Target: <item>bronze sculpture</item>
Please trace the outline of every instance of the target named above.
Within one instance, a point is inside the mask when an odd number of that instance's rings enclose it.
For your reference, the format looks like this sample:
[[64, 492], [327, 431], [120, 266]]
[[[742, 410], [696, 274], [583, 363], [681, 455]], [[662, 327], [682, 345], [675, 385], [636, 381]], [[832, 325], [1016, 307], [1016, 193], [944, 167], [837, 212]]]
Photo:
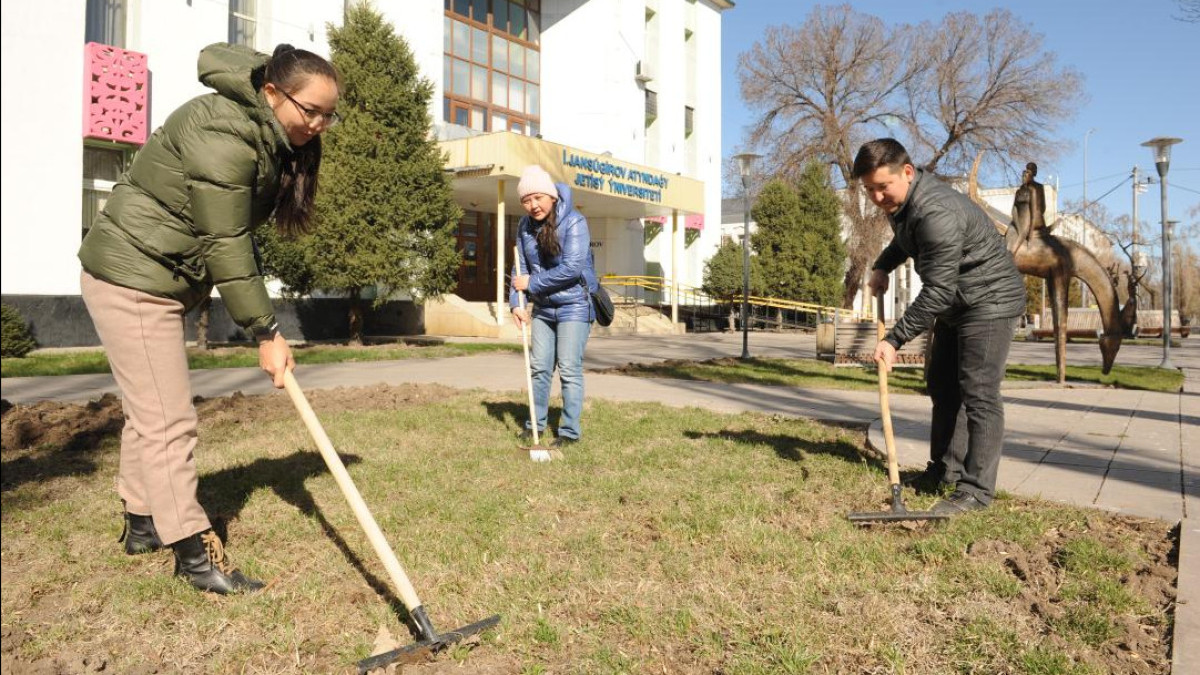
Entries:
[[[1057, 382], [1065, 383], [1066, 353], [1067, 299], [1071, 277], [1076, 277], [1088, 286], [1096, 300], [1102, 324], [1102, 333], [1099, 339], [1104, 374], [1110, 373], [1125, 332], [1116, 290], [1098, 259], [1088, 250], [1076, 242], [1053, 235], [1046, 225], [1044, 187], [1035, 180], [1037, 168], [1031, 161], [1023, 174], [1023, 183], [1015, 195], [1011, 224], [1006, 224], [993, 216], [997, 229], [1002, 233], [1021, 273], [1047, 280], [1054, 328]], [[971, 197], [982, 204], [977, 187], [977, 176], [981, 155], [976, 158], [969, 181]]]
[[[1037, 169], [1036, 163], [1028, 162], [1022, 176], [1022, 184], [1015, 193], [1012, 220], [1017, 229], [1015, 246], [1019, 248], [1028, 238], [1032, 231], [1045, 228], [1045, 201], [1044, 186], [1035, 180]], [[1010, 252], [1016, 253], [1010, 239]]]

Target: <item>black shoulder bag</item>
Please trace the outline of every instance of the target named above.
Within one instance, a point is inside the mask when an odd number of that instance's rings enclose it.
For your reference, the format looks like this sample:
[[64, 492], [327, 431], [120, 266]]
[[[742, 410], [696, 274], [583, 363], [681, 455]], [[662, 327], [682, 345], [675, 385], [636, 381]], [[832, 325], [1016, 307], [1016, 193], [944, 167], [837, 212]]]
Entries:
[[590, 291], [585, 280], [581, 275], [580, 281], [580, 285], [584, 288], [585, 292], [589, 292], [597, 323], [606, 327], [612, 324], [615, 314], [615, 309], [610, 296], [602, 284], [598, 281], [596, 290]]

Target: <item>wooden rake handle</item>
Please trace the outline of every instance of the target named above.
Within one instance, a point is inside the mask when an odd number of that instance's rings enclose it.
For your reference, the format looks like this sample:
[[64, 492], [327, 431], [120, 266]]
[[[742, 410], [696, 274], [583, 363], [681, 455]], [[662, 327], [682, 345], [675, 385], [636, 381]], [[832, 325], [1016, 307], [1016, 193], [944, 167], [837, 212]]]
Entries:
[[[533, 389], [530, 349], [528, 335], [528, 322], [522, 322], [521, 330], [525, 367], [526, 387], [528, 394], [528, 404], [530, 413], [533, 448], [540, 448], [540, 442], [538, 426], [536, 416], [535, 401]], [[514, 249], [514, 262], [517, 274], [521, 275], [519, 244]], [[517, 291], [519, 307], [524, 310], [526, 306], [524, 291]]]
[[[891, 485], [898, 485], [900, 481], [899, 476], [898, 463], [890, 409], [888, 389], [888, 373], [883, 364], [877, 363], [881, 417], [887, 455], [889, 481]], [[885, 303], [883, 294], [878, 294], [877, 336], [881, 342], [884, 338], [887, 330], [884, 317]]]
[[411, 612], [422, 605], [408, 578], [365, 503], [307, 400], [292, 372], [287, 370], [284, 381], [285, 388], [353, 512], [379, 558], [382, 562], [407, 609]]

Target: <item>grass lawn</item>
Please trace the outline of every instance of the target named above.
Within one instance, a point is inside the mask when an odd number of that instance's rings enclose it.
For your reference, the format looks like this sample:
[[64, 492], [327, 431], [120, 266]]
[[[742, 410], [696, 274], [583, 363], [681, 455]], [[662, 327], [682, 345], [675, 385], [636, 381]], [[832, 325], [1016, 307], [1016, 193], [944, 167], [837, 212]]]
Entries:
[[[777, 359], [753, 358], [746, 361], [733, 358], [722, 358], [705, 361], [672, 361], [628, 365], [608, 371], [624, 375], [723, 382], [842, 389], [877, 389], [878, 377], [875, 369], [855, 366], [836, 367], [829, 363], [810, 359]], [[1181, 371], [1139, 366], [1114, 366], [1109, 375], [1104, 375], [1099, 366], [1067, 366], [1067, 382], [1176, 393], [1182, 386], [1184, 377]], [[894, 393], [920, 394], [924, 392], [923, 369], [919, 368], [895, 368], [889, 376], [889, 390]], [[1007, 381], [1032, 381], [1055, 382], [1057, 375], [1054, 365], [1032, 365], [1010, 364], [1007, 369]]]
[[[493, 343], [444, 343], [435, 345], [417, 344], [391, 344], [356, 347], [314, 344], [293, 346], [293, 352], [298, 364], [312, 364], [393, 360], [415, 358], [436, 358], [460, 356], [496, 351], [521, 352], [521, 344]], [[105, 373], [110, 372], [108, 361], [102, 349], [72, 352], [35, 352], [23, 358], [4, 358], [0, 363], [0, 377], [16, 377]], [[204, 350], [188, 348], [189, 365], [191, 369], [253, 367], [258, 365], [257, 347], [226, 347]]]
[[[1139, 337], [1141, 338], [1126, 338], [1122, 340], [1122, 346], [1162, 346], [1162, 338]], [[1068, 344], [1098, 344], [1099, 340], [1096, 338], [1080, 337], [1071, 337], [1067, 339]], [[1019, 336], [1014, 337], [1014, 340], [1035, 343], [1044, 343], [1053, 344], [1053, 338], [1035, 339], [1029, 336]], [[1173, 336], [1171, 339], [1171, 345], [1173, 349], [1182, 347], [1181, 339]]]
[[[561, 461], [534, 465], [516, 445], [516, 433], [526, 413], [522, 397], [410, 385], [311, 392], [312, 404], [439, 629], [448, 630], [500, 612], [503, 621], [472, 650], [456, 649], [432, 664], [405, 667], [404, 673], [723, 673], [734, 675], [825, 673], [1167, 673], [1176, 547], [1168, 524], [1002, 495], [992, 509], [940, 524], [857, 528], [844, 518], [847, 512], [881, 509], [887, 500], [886, 471], [862, 455], [862, 431], [770, 416], [589, 400], [585, 410], [586, 437]], [[129, 558], [117, 542], [122, 508], [113, 488], [122, 418], [115, 396], [85, 406], [45, 403], [4, 412], [2, 516], [4, 659], [17, 672], [54, 672], [53, 663], [96, 664], [116, 673], [351, 673], [382, 629], [408, 643], [387, 576], [284, 393], [200, 401], [199, 491], [241, 569], [270, 583], [256, 595], [224, 598], [198, 593], [172, 576], [168, 551]], [[910, 508], [928, 508], [933, 497], [906, 494]]]

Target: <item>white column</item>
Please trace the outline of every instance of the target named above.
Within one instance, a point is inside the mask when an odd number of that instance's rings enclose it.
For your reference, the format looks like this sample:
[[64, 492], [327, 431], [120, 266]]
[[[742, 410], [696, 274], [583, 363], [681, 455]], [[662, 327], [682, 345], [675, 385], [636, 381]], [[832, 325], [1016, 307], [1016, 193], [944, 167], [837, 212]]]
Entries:
[[671, 223], [671, 270], [670, 274], [671, 294], [671, 317], [673, 328], [679, 323], [678, 302], [679, 297], [678, 290], [678, 255], [680, 232], [678, 210], [672, 210]]
[[505, 229], [506, 214], [505, 207], [505, 181], [502, 177], [497, 184], [497, 202], [495, 230], [496, 235], [495, 246], [497, 259], [496, 278], [496, 306], [497, 324], [501, 326], [505, 324], [505, 317], [509, 314], [506, 310], [507, 306], [505, 279], [507, 268], [506, 260]]

